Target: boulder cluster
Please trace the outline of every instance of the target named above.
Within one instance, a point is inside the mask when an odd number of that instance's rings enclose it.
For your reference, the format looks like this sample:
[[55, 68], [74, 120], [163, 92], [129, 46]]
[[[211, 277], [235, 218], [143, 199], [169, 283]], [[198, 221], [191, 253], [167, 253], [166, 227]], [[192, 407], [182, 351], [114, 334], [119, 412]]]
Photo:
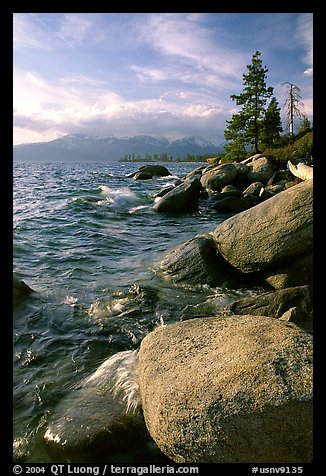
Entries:
[[[161, 272], [176, 283], [220, 285], [228, 284], [263, 282], [270, 289], [261, 295], [238, 300], [223, 308], [218, 316], [196, 317], [187, 315], [181, 322], [162, 327], [147, 335], [141, 344], [139, 359], [139, 383], [145, 421], [151, 435], [163, 452], [178, 463], [203, 462], [226, 463], [299, 463], [312, 461], [312, 273], [313, 231], [313, 179], [308, 179], [287, 187], [286, 182], [276, 185], [284, 187], [268, 199], [227, 219], [209, 234], [195, 236], [167, 254], [159, 265]], [[202, 174], [201, 183], [216, 188], [225, 186], [225, 169], [235, 178], [234, 168], [229, 167], [217, 167], [217, 173], [212, 174], [213, 168]]]
[[[248, 209], [266, 199], [271, 197], [293, 185], [293, 177], [288, 169], [284, 170], [276, 170], [271, 160], [261, 154], [257, 154], [241, 162], [215, 164], [199, 167], [184, 177], [183, 181], [174, 183], [168, 188], [164, 188], [153, 197], [157, 200], [153, 208], [159, 212], [191, 212], [198, 208], [200, 199], [208, 199], [208, 207], [224, 212], [238, 212]], [[134, 179], [147, 179], [156, 176], [166, 176], [170, 174], [164, 166], [148, 165], [141, 168], [131, 175]]]
[[[289, 170], [275, 171], [268, 158], [258, 155], [240, 163], [211, 165], [196, 169], [179, 184], [161, 194], [153, 209], [159, 212], [189, 212], [196, 209], [200, 199], [206, 198], [214, 208], [236, 212], [209, 233], [197, 235], [166, 254], [157, 266], [157, 273], [177, 284], [220, 286], [258, 283], [266, 288], [266, 292], [234, 301], [223, 308], [216, 315], [186, 316], [178, 322], [157, 327], [142, 340], [139, 350], [120, 353], [102, 364], [96, 372], [82, 382], [72, 399], [65, 401], [44, 433], [45, 444], [58, 451], [80, 449], [104, 452], [117, 451], [114, 441], [121, 442], [121, 448], [129, 447], [149, 435], [168, 460], [180, 463], [306, 463], [312, 462], [312, 397], [313, 393], [312, 372], [313, 364], [312, 319], [313, 179], [291, 179]], [[147, 179], [166, 171], [144, 168], [133, 175], [134, 179]]]

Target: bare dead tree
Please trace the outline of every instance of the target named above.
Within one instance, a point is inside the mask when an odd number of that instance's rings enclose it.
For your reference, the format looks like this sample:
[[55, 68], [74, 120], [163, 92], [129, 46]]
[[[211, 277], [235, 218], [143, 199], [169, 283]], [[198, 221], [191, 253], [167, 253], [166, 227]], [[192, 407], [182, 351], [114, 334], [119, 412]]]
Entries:
[[289, 128], [289, 132], [290, 142], [294, 141], [293, 140], [294, 132], [294, 118], [297, 117], [301, 119], [304, 117], [299, 108], [299, 106], [303, 106], [302, 100], [300, 102], [301, 96], [301, 92], [300, 88], [296, 85], [289, 82], [285, 82], [281, 85], [287, 86], [288, 96], [285, 102], [283, 107], [287, 108], [288, 123], [287, 126]]

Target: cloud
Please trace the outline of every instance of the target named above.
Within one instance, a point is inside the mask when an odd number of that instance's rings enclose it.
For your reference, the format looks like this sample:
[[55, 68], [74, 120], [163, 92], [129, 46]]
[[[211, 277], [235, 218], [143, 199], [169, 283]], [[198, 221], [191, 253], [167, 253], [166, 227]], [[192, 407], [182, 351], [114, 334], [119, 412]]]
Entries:
[[146, 22], [140, 22], [138, 26], [137, 37], [142, 42], [160, 54], [160, 74], [153, 75], [150, 68], [142, 67], [143, 79], [164, 79], [174, 77], [183, 82], [187, 82], [225, 89], [233, 88], [241, 82], [243, 70], [247, 60], [246, 56], [233, 49], [225, 47], [222, 38], [213, 38], [212, 30], [204, 26], [203, 22], [207, 18], [206, 14], [168, 14], [148, 14]]
[[51, 42], [47, 40], [49, 36], [44, 34], [44, 27], [42, 23], [37, 21], [35, 15], [31, 13], [16, 13], [13, 17], [13, 45], [14, 49], [29, 48], [35, 48], [39, 49], [52, 50]]
[[[35, 14], [18, 14], [14, 16], [14, 34], [15, 48], [34, 49], [33, 54], [17, 55], [17, 63], [23, 58], [22, 68], [30, 61], [29, 71], [14, 70], [14, 123], [15, 143], [37, 140], [49, 140], [65, 134], [81, 132], [97, 135], [114, 134], [118, 136], [148, 134], [177, 138], [189, 135], [208, 135], [225, 130], [226, 122], [236, 110], [230, 95], [239, 93], [242, 89], [243, 75], [254, 51], [263, 45], [263, 54], [277, 66], [274, 84], [281, 78], [279, 59], [285, 51], [294, 62], [289, 62], [289, 70], [297, 59], [297, 50], [301, 52], [304, 72], [300, 79], [306, 88], [303, 92], [308, 111], [312, 111], [310, 100], [312, 65], [312, 14], [256, 14], [158, 13], [118, 14], [77, 13], [53, 14], [39, 13]], [[301, 85], [295, 76], [288, 79]]]
[[69, 47], [73, 49], [84, 44], [97, 43], [105, 42], [106, 34], [105, 28], [103, 27], [100, 15], [96, 14], [78, 13], [57, 14], [36, 13], [16, 13], [13, 18], [13, 43], [14, 49], [28, 48], [49, 50], [53, 51], [57, 49]]
[[311, 67], [306, 71], [312, 70], [313, 60], [313, 17], [312, 13], [306, 13], [308, 14], [303, 14], [299, 16], [297, 26], [296, 35], [296, 39], [300, 45], [301, 44], [305, 51], [305, 55], [302, 61]]
[[113, 134], [119, 136], [143, 134], [157, 135], [178, 138], [191, 134], [198, 135], [202, 133], [206, 135], [215, 133], [219, 129], [224, 129], [225, 121], [229, 114], [228, 110], [203, 99], [209, 99], [205, 96], [201, 98], [198, 93], [184, 92], [177, 94], [168, 93], [152, 99], [128, 100], [107, 88], [104, 82], [98, 81], [85, 77], [65, 77], [50, 81], [32, 72], [24, 73], [16, 72], [14, 78], [14, 128], [15, 144], [20, 143], [25, 140], [29, 130], [32, 137], [38, 137], [42, 132], [44, 141], [66, 134], [82, 132], [97, 135], [106, 135]]
[[311, 67], [304, 71], [304, 74], [308, 76], [313, 76], [313, 68]]

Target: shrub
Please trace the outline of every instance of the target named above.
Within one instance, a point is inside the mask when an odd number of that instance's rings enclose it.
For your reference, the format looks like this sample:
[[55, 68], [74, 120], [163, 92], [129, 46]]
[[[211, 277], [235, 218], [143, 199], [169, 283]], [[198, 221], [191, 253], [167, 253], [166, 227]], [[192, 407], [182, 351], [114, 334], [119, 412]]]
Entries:
[[271, 149], [265, 149], [263, 153], [271, 159], [274, 163], [277, 168], [284, 168], [288, 160], [290, 160], [294, 163], [296, 163], [300, 160], [312, 166], [313, 158], [312, 160], [313, 152], [313, 133], [314, 132], [310, 131], [301, 137], [293, 143], [287, 145], [283, 147]]

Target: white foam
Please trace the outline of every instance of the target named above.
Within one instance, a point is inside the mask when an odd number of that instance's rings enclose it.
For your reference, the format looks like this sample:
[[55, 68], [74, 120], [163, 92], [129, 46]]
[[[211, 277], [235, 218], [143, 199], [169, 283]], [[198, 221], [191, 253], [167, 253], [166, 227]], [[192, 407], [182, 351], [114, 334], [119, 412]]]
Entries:
[[150, 208], [150, 206], [148, 205], [138, 205], [140, 206], [132, 207], [129, 211], [129, 213], [136, 213], [141, 210]]
[[82, 381], [81, 386], [84, 387], [94, 386], [98, 388], [103, 387], [107, 388], [112, 393], [114, 397], [124, 402], [126, 406], [125, 413], [135, 413], [141, 404], [139, 392], [139, 388], [137, 378], [138, 356], [138, 350], [129, 350], [127, 351], [122, 351], [115, 354], [103, 362], [94, 373]]
[[172, 180], [181, 179], [176, 175], [170, 175], [168, 176], [158, 177], [158, 180], [162, 181], [163, 180]]
[[77, 298], [70, 295], [68, 295], [64, 298], [63, 303], [67, 305], [73, 306], [77, 303], [78, 299]]
[[104, 185], [98, 187], [102, 192], [102, 193], [106, 195], [105, 199], [97, 202], [99, 204], [108, 203], [115, 207], [120, 208], [127, 208], [131, 206], [135, 206], [136, 203], [139, 202], [139, 199], [133, 191], [126, 187], [115, 189], [109, 187]]

